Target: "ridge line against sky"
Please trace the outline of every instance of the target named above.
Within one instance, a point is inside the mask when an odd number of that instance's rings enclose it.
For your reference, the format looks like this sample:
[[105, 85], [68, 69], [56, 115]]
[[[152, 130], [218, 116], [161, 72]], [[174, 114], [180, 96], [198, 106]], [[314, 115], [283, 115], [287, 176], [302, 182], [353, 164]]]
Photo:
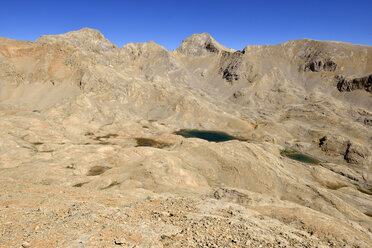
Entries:
[[0, 17], [0, 36], [13, 39], [35, 41], [40, 35], [61, 34], [87, 27], [99, 30], [105, 37], [119, 47], [130, 42], [147, 42], [152, 40], [170, 50], [176, 49], [182, 41], [195, 33], [207, 32], [218, 42], [227, 47], [239, 50], [243, 49], [246, 45], [271, 45], [304, 38], [319, 40], [341, 41], [357, 44], [372, 45], [372, 0], [338, 1], [324, 1], [314, 0], [310, 2], [300, 1], [240, 1], [236, 0], [226, 1], [217, 0], [213, 1], [200, 0], [178, 1], [163, 0], [155, 1], [148, 0], [138, 1], [116, 1], [112, 0], [100, 1], [74, 1], [70, 0], [60, 1], [17, 1], [1, 0], [1, 6], [5, 10]]

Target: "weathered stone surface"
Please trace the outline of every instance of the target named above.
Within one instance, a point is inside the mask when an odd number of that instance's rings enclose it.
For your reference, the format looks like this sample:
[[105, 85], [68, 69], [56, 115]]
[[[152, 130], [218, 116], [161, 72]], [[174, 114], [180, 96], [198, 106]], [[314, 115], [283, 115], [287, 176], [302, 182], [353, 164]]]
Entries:
[[318, 72], [323, 70], [332, 72], [336, 71], [337, 67], [337, 64], [334, 62], [328, 59], [324, 60], [321, 60], [309, 62], [305, 67], [305, 71], [309, 70], [314, 72]]
[[337, 83], [337, 87], [340, 92], [346, 91], [348, 92], [360, 89], [363, 89], [368, 92], [372, 92], [372, 75], [368, 75], [368, 76], [358, 78], [346, 79], [344, 77], [340, 76], [336, 77]]
[[362, 161], [367, 158], [368, 154], [368, 152], [359, 145], [358, 145], [348, 142], [344, 157], [347, 162], [349, 163], [353, 163], [358, 164]]
[[222, 55], [221, 62], [220, 73], [222, 74], [222, 78], [231, 83], [240, 79], [239, 71], [242, 61], [242, 57], [243, 53], [239, 51], [232, 53], [228, 52], [224, 52]]

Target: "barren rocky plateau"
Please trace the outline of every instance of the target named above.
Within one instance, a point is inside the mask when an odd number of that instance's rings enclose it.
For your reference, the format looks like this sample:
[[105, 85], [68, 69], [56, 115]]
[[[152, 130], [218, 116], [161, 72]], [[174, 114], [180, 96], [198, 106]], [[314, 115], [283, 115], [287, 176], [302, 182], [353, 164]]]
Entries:
[[[182, 42], [178, 49], [169, 51], [154, 42], [126, 44], [120, 49], [96, 30], [86, 28], [59, 35], [45, 35], [33, 42], [0, 38], [0, 247], [280, 247], [372, 247], [372, 47], [339, 42], [300, 39], [276, 45], [248, 46], [239, 51], [227, 48], [217, 42], [207, 33], [193, 35]], [[222, 142], [215, 142], [197, 138], [187, 138], [174, 133], [183, 129], [224, 132], [238, 139]], [[291, 154], [311, 156], [317, 162], [309, 163], [292, 159]]]

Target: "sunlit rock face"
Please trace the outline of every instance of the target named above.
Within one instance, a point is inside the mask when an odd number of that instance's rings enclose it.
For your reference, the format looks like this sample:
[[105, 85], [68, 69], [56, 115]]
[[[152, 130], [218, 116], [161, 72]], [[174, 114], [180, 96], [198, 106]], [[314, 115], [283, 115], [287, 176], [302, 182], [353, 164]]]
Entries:
[[[303, 39], [272, 46], [248, 46], [239, 52], [225, 47], [205, 33], [193, 35], [183, 41], [178, 49], [170, 51], [153, 42], [128, 44], [119, 49], [96, 30], [86, 28], [64, 34], [43, 36], [33, 43], [0, 38], [0, 182], [3, 193], [0, 198], [1, 247], [78, 247], [82, 244], [93, 247], [127, 246], [132, 247], [208, 247], [370, 247], [372, 223], [372, 168], [372, 103], [371, 99], [372, 47], [338, 42], [328, 42]], [[187, 134], [177, 135], [180, 130]]]

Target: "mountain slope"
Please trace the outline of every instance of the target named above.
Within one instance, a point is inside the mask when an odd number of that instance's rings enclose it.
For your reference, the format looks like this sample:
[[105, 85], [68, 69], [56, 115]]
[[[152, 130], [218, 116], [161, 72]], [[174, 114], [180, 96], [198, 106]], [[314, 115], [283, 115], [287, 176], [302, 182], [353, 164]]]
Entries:
[[[178, 49], [170, 51], [153, 42], [128, 44], [119, 49], [96, 30], [86, 28], [60, 35], [45, 35], [33, 43], [0, 38], [0, 175], [7, 194], [0, 196], [0, 203], [7, 208], [1, 210], [0, 221], [8, 226], [1, 229], [0, 245], [14, 248], [17, 235], [25, 229], [25, 241], [37, 247], [48, 247], [45, 238], [51, 236], [49, 246], [73, 246], [81, 242], [94, 246], [106, 246], [121, 240], [129, 246], [170, 246], [180, 247], [202, 245], [250, 247], [264, 246], [323, 247], [367, 247], [371, 244], [372, 136], [372, 100], [371, 96], [372, 47], [337, 42], [317, 41], [304, 39], [271, 46], [247, 46], [241, 52], [226, 48], [206, 33], [194, 35], [184, 40]], [[183, 128], [224, 131], [240, 139], [216, 144], [199, 139], [187, 139], [173, 133]], [[292, 149], [317, 158], [319, 163], [309, 164], [290, 159], [285, 154]], [[45, 227], [57, 227], [50, 220], [55, 218], [58, 223], [66, 223], [58, 232]], [[70, 215], [74, 211], [95, 213], [88, 218], [80, 214]], [[19, 211], [27, 212], [34, 219], [25, 221]], [[201, 219], [211, 235], [196, 224]], [[34, 226], [39, 218], [43, 226], [36, 230]], [[98, 233], [92, 232], [94, 223], [99, 223]], [[137, 205], [142, 210], [141, 214], [133, 212]], [[135, 230], [136, 238], [124, 230]], [[68, 235], [68, 230], [84, 230]], [[121, 225], [113, 218], [115, 210]], [[53, 200], [44, 192], [53, 192]], [[40, 212], [32, 210], [42, 205]], [[254, 233], [253, 225], [260, 230]], [[107, 238], [99, 238], [103, 232]], [[145, 146], [140, 145], [145, 137]], [[267, 240], [269, 234], [275, 238]]]

